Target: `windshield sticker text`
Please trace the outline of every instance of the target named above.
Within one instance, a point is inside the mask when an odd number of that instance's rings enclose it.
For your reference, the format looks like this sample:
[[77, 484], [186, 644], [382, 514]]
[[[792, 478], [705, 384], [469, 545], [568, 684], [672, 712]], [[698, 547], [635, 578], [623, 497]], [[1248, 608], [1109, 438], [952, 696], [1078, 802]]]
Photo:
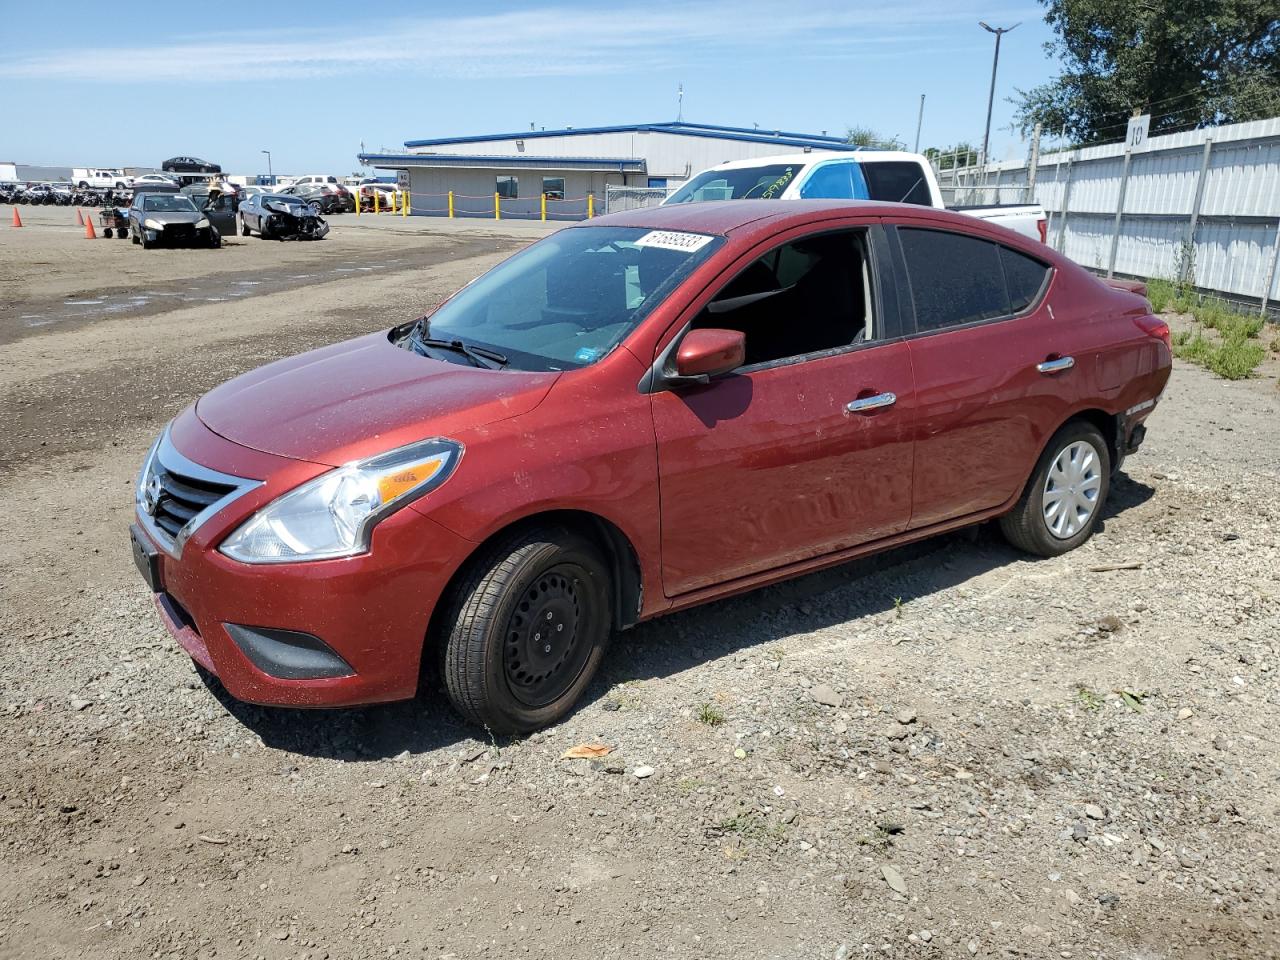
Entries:
[[708, 235], [670, 231], [661, 231], [655, 230], [646, 234], [635, 241], [636, 247], [649, 247], [691, 253], [695, 252], [714, 239]]

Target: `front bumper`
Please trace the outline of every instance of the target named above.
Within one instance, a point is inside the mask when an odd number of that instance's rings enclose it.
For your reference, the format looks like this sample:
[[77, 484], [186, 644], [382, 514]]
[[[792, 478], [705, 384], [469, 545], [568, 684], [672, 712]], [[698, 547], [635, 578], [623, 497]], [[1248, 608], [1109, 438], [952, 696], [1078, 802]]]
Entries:
[[216, 546], [257, 509], [306, 478], [328, 469], [246, 450], [208, 431], [189, 410], [175, 424], [171, 442], [191, 461], [264, 481], [205, 519], [176, 550], [157, 536], [140, 508], [133, 533], [145, 553], [154, 553], [153, 597], [164, 625], [194, 660], [217, 677], [234, 698], [258, 704], [302, 707], [341, 706], [405, 699], [416, 693], [421, 658], [431, 614], [452, 576], [474, 545], [413, 510], [400, 510], [377, 525], [369, 554], [350, 558], [302, 563], [251, 565], [232, 560], [218, 552]]

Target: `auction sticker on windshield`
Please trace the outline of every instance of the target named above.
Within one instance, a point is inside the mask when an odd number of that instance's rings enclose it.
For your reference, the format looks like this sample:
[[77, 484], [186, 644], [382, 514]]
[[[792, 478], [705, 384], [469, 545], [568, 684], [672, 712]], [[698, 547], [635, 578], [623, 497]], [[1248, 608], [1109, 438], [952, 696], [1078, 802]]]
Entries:
[[639, 247], [648, 247], [692, 253], [700, 249], [712, 240], [712, 236], [700, 234], [671, 231], [659, 231], [655, 230], [648, 233], [634, 241], [635, 245]]

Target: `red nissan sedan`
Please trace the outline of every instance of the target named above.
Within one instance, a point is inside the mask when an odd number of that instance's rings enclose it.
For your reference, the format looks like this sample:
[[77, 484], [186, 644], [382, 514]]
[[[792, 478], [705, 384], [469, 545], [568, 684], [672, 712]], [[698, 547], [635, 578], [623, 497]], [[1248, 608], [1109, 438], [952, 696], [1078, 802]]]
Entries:
[[413, 697], [425, 657], [437, 661], [456, 709], [496, 732], [528, 731], [564, 716], [594, 676], [612, 632], [673, 611], [996, 517], [1011, 543], [1036, 555], [1056, 555], [1082, 544], [1098, 525], [1112, 474], [1135, 449], [1172, 369], [1168, 330], [1139, 293], [1103, 282], [1044, 246], [971, 218], [916, 206], [859, 202], [754, 200], [644, 209], [574, 225], [531, 245], [466, 286], [430, 314], [395, 328], [276, 362], [214, 389], [170, 423], [147, 455], [138, 483], [133, 552], [169, 632], [237, 698], [261, 704], [332, 707]]

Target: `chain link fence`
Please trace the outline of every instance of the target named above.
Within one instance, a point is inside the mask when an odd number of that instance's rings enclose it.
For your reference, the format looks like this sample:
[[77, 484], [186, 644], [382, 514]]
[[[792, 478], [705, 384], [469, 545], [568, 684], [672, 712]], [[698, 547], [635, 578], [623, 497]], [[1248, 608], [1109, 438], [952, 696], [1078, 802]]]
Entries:
[[630, 210], [659, 206], [672, 191], [665, 187], [646, 187], [606, 185], [605, 213], [615, 213]]

